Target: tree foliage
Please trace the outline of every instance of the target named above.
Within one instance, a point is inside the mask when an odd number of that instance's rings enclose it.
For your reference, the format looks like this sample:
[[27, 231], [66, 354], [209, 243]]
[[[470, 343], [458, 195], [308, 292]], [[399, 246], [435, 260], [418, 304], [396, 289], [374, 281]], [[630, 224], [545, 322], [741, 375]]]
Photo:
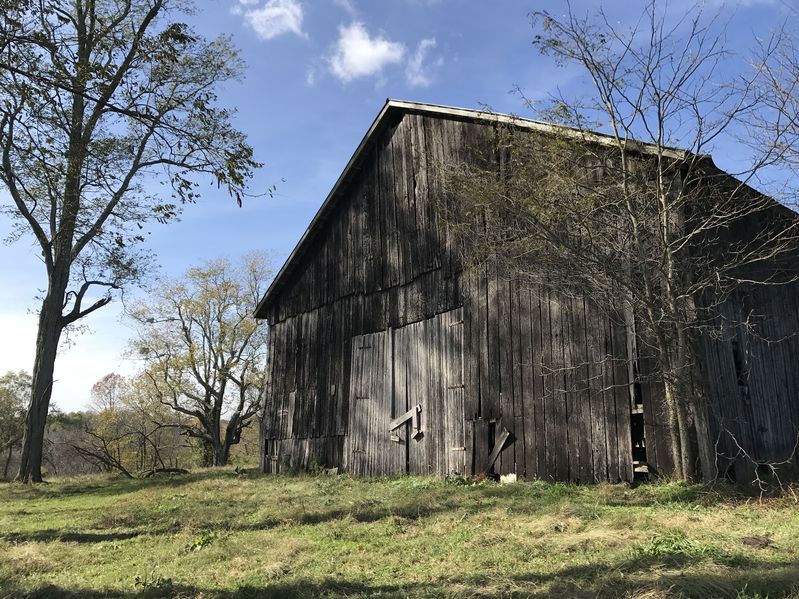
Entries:
[[0, 183], [12, 200], [3, 210], [14, 222], [14, 237], [31, 236], [39, 246], [47, 281], [40, 311], [32, 391], [20, 476], [24, 480], [41, 480], [41, 451], [58, 341], [63, 330], [111, 301], [113, 294], [142, 279], [151, 263], [141, 248], [148, 223], [173, 221], [185, 203], [197, 201], [200, 191], [196, 175], [206, 175], [240, 203], [247, 183], [257, 165], [244, 135], [233, 127], [231, 111], [218, 105], [216, 91], [220, 83], [237, 78], [243, 69], [236, 50], [225, 36], [208, 42], [186, 24], [172, 19], [192, 6], [183, 0], [33, 0], [10, 3], [0, 14]]
[[[626, 326], [633, 343], [631, 356], [653, 356], [665, 394], [666, 416], [677, 477], [695, 477], [698, 457], [707, 478], [716, 472], [698, 371], [698, 335], [713, 334], [718, 324], [716, 308], [741, 284], [775, 285], [795, 282], [799, 240], [799, 221], [793, 213], [747, 184], [765, 178], [767, 169], [780, 164], [795, 150], [795, 113], [779, 121], [780, 110], [792, 104], [776, 95], [774, 69], [767, 67], [784, 40], [772, 40], [753, 67], [732, 81], [725, 80], [730, 54], [725, 44], [723, 27], [699, 8], [671, 21], [659, 4], [650, 0], [631, 29], [612, 22], [602, 13], [581, 19], [570, 10], [563, 16], [534, 12], [535, 46], [560, 64], [581, 67], [592, 93], [585, 98], [573, 100], [558, 96], [539, 115], [557, 125], [534, 133], [515, 126], [499, 127], [496, 143], [477, 163], [449, 165], [447, 180], [454, 199], [446, 203], [448, 225], [458, 234], [467, 265], [488, 262], [507, 277], [523, 278], [563, 293], [589, 298]], [[756, 122], [761, 124], [758, 144], [735, 180], [718, 169], [707, 154], [721, 141], [735, 142]], [[724, 323], [728, 326], [749, 326], [753, 323]]]
[[252, 422], [260, 408], [260, 397], [263, 389], [267, 331], [252, 315], [271, 273], [267, 259], [261, 254], [251, 254], [235, 265], [226, 260], [216, 260], [190, 270], [180, 279], [162, 282], [151, 290], [149, 297], [130, 310], [139, 335], [133, 344], [134, 353], [142, 358], [154, 393], [162, 403], [190, 419], [181, 425], [186, 434], [200, 441], [203, 447], [206, 465], [225, 465], [229, 459], [230, 447], [240, 441], [242, 430]]

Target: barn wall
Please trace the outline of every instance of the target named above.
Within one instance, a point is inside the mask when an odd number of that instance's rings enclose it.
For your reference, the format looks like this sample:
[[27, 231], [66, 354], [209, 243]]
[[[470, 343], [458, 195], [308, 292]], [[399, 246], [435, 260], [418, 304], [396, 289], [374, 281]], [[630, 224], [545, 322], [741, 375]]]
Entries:
[[[669, 446], [661, 428], [662, 396], [656, 384], [642, 384], [636, 407], [625, 326], [597, 310], [588, 300], [557, 296], [545, 288], [530, 288], [479, 269], [462, 274], [449, 235], [436, 216], [442, 198], [439, 165], [454, 160], [470, 160], [490, 149], [495, 136], [492, 126], [406, 113], [401, 120], [379, 135], [318, 232], [268, 309], [271, 337], [269, 370], [270, 382], [263, 423], [264, 471], [307, 468], [312, 465], [346, 467], [352, 447], [347, 438], [352, 420], [353, 392], [353, 337], [391, 330], [395, 340], [413, 329], [407, 325], [434, 330], [431, 318], [462, 307], [462, 391], [462, 420], [447, 416], [448, 439], [463, 435], [462, 456], [431, 455], [419, 472], [475, 474], [491, 469], [499, 473], [572, 481], [633, 480], [632, 422], [642, 421], [651, 469], [665, 473], [671, 471]], [[452, 375], [441, 360], [415, 366], [421, 370], [408, 375], [448, 389]], [[505, 429], [511, 434], [494, 464], [489, 469], [488, 458]], [[415, 450], [429, 452], [428, 442], [408, 441]], [[433, 391], [420, 388], [416, 391], [433, 403]], [[385, 471], [358, 466], [361, 474], [379, 474]], [[440, 442], [444, 454], [461, 445]], [[401, 464], [401, 460], [378, 459], [374, 464]]]
[[436, 215], [443, 200], [440, 165], [447, 162], [466, 160], [493, 140], [493, 128], [461, 121], [406, 114], [401, 120], [378, 135], [351, 179], [344, 187], [333, 211], [312, 241], [305, 247], [303, 256], [269, 309], [269, 324], [275, 324], [313, 309], [334, 304], [345, 298], [363, 298], [364, 303], [371, 302], [364, 322], [355, 329], [376, 330], [380, 327], [396, 326], [422, 318], [431, 310], [444, 311], [460, 303], [457, 273], [459, 269], [450, 237]]
[[705, 357], [703, 372], [714, 438], [719, 442], [719, 466], [722, 474], [732, 466], [741, 480], [751, 480], [751, 462], [742, 455], [744, 451], [754, 462], [783, 462], [794, 457], [799, 431], [799, 311], [799, 283], [773, 286], [751, 285], [740, 287], [720, 307], [716, 323], [716, 336], [703, 336], [702, 343]]
[[[795, 453], [799, 432], [799, 282], [799, 251], [795, 236], [798, 214], [772, 200], [762, 203], [763, 196], [748, 188], [739, 193], [741, 202], [751, 202], [757, 209], [742, 210], [742, 217], [724, 227], [708, 230], [694, 249], [709, 253], [723, 265], [734, 255], [749, 257], [734, 270], [738, 280], [753, 282], [739, 285], [728, 295], [718, 298], [709, 291], [697, 302], [709, 320], [707, 329], [700, 339], [702, 375], [713, 442], [717, 444], [719, 473], [747, 482], [754, 480], [756, 463], [781, 463], [786, 470], [799, 465], [799, 458]], [[763, 247], [765, 240], [780, 236], [781, 242]], [[735, 183], [734, 179], [722, 173], [723, 184]], [[793, 227], [794, 235], [785, 235]], [[754, 260], [758, 256], [768, 256], [761, 260]]]
[[628, 367], [626, 330], [623, 324], [610, 318], [588, 300], [557, 295], [545, 287], [534, 287], [503, 279], [483, 270], [465, 276], [464, 335], [465, 416], [472, 445], [470, 449], [473, 474], [485, 471], [491, 449], [504, 429], [512, 434], [494, 466], [495, 473], [513, 473], [526, 477], [586, 482], [632, 480], [633, 471], [630, 422], [633, 408]]
[[[588, 301], [556, 296], [545, 288], [531, 288], [509, 281], [472, 273], [466, 276], [467, 292], [459, 321], [462, 346], [458, 375], [439, 355], [432, 307], [424, 320], [398, 328], [376, 327], [373, 331], [393, 335], [397, 349], [405, 337], [416, 344], [406, 381], [380, 382], [379, 391], [365, 393], [351, 377], [374, 384], [385, 375], [393, 357], [384, 354], [368, 367], [356, 364], [354, 340], [363, 334], [363, 311], [371, 309], [360, 301], [343, 300], [339, 307], [323, 307], [288, 319], [272, 327], [271, 398], [264, 422], [268, 470], [302, 469], [314, 464], [344, 467], [352, 464], [345, 450], [353, 416], [350, 407], [387, 393], [408, 398], [383, 415], [382, 433], [388, 440], [387, 422], [416, 402], [424, 404], [425, 442], [408, 441], [412, 450], [425, 455], [412, 463], [411, 472], [438, 474], [475, 474], [489, 470], [487, 459], [504, 429], [512, 434], [492, 469], [498, 473], [514, 473], [527, 477], [584, 482], [632, 480], [631, 404], [625, 327], [606, 316]], [[654, 470], [668, 472], [670, 453], [659, 426], [657, 384], [643, 384], [650, 463]], [[361, 474], [388, 474], [379, 459], [356, 469]], [[441, 417], [455, 392], [459, 402], [460, 418]], [[463, 466], [455, 466], [450, 453], [463, 447]], [[462, 429], [463, 442], [435, 442], [436, 435], [453, 439]], [[407, 367], [404, 361], [393, 366], [395, 374]], [[399, 468], [395, 473], [405, 472], [401, 462], [390, 462]], [[416, 338], [413, 328], [426, 331]]]
[[270, 382], [263, 424], [265, 447], [264, 470], [303, 468], [311, 464], [341, 466], [350, 405], [351, 338], [424, 320], [462, 305], [460, 272], [447, 232], [437, 219], [437, 203], [442, 201], [440, 164], [451, 161], [468, 159], [469, 154], [493, 138], [493, 129], [465, 122], [407, 114], [379, 135], [336, 202], [334, 210], [311, 242], [276, 300], [268, 307], [271, 341], [269, 370]]

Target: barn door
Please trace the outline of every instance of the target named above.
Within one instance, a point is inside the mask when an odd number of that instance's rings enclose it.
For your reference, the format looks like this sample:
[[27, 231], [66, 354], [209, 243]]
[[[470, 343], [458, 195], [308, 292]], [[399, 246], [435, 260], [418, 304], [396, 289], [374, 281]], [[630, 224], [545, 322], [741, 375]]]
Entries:
[[401, 328], [353, 337], [350, 382], [350, 398], [346, 454], [348, 471], [354, 475], [369, 476], [406, 473], [447, 475], [466, 473], [463, 360], [463, 332], [462, 309], [457, 309]]
[[372, 476], [405, 473], [405, 451], [404, 442], [399, 441], [389, 432], [388, 425], [396, 413], [393, 402], [392, 351], [392, 333], [390, 329], [383, 332], [361, 335], [352, 338], [352, 351], [347, 445], [345, 451], [348, 471], [354, 475]]
[[407, 471], [416, 474], [465, 474], [465, 469], [463, 347], [463, 332], [462, 309], [456, 309], [423, 321], [394, 330], [393, 357], [395, 405], [406, 409], [405, 414], [413, 413], [418, 408], [419, 418], [408, 418], [398, 430], [407, 447]]

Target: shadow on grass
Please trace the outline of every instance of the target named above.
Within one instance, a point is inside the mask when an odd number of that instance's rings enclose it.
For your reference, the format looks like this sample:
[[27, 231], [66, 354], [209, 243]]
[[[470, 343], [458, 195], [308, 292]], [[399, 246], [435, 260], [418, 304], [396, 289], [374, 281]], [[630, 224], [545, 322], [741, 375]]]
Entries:
[[[632, 507], [638, 508], [670, 502], [691, 503], [702, 497], [699, 486], [682, 484], [644, 485], [631, 489], [622, 485], [590, 488], [567, 484], [537, 482], [512, 485], [472, 484], [468, 481], [429, 481], [403, 477], [394, 479], [365, 479], [362, 484], [376, 483], [386, 486], [388, 493], [377, 501], [366, 500], [347, 505], [337, 502], [325, 508], [318, 509], [295, 506], [277, 510], [256, 522], [248, 521], [244, 516], [260, 504], [242, 505], [226, 516], [227, 522], [193, 520], [191, 529], [222, 528], [231, 532], [268, 530], [283, 526], [301, 525], [312, 526], [349, 519], [361, 523], [370, 523], [393, 517], [413, 521], [438, 515], [456, 513], [471, 516], [490, 510], [501, 503], [514, 513], [529, 515], [551, 513], [554, 506], [568, 502], [574, 515], [579, 516], [585, 507], [593, 519], [606, 508]], [[165, 535], [177, 533], [184, 527], [175, 523], [179, 512], [138, 514], [128, 522], [105, 515], [87, 528], [86, 532], [50, 530], [22, 533], [0, 534], [0, 539], [11, 541], [48, 541], [57, 540], [87, 543], [129, 539], [141, 535]], [[93, 481], [87, 486], [71, 482], [44, 488], [34, 487], [30, 494], [49, 499], [85, 495], [116, 497], [141, 490], [172, 490], [191, 483], [211, 480], [267, 478], [254, 471], [238, 473], [230, 469], [218, 469], [152, 479]], [[339, 479], [322, 479], [331, 483], [330, 493], [347, 493], [347, 489], [338, 489]], [[307, 479], [307, 475], [290, 476], [282, 475], [275, 478], [276, 482]], [[722, 495], [706, 496], [711, 500], [730, 501]], [[589, 493], [591, 506], [584, 506]]]
[[42, 530], [38, 531], [22, 533], [18, 532], [4, 533], [0, 533], [0, 539], [11, 543], [34, 542], [52, 542], [56, 541], [80, 543], [96, 543], [112, 541], [122, 541], [137, 537], [141, 534], [139, 531], [119, 532], [87, 532], [56, 530]]
[[339, 597], [444, 597], [448, 596], [475, 597], [534, 597], [609, 598], [635, 596], [702, 598], [709, 597], [741, 599], [767, 596], [771, 599], [798, 597], [799, 565], [777, 566], [750, 559], [738, 569], [696, 572], [679, 569], [662, 570], [655, 561], [636, 559], [621, 562], [567, 567], [548, 574], [533, 573], [504, 576], [499, 572], [462, 576], [455, 576], [423, 582], [374, 583], [366, 580], [345, 580], [338, 578], [311, 579], [301, 577], [275, 581], [260, 585], [245, 585], [229, 592], [173, 583], [167, 579], [160, 579], [151, 587], [126, 591], [65, 588], [50, 585], [31, 591], [22, 588], [17, 581], [0, 580], [0, 586], [7, 596], [84, 598], [115, 597], [131, 598], [196, 597], [227, 599]]
[[390, 503], [378, 506], [358, 506], [335, 508], [323, 511], [297, 511], [281, 517], [268, 517], [258, 522], [250, 524], [232, 524], [229, 529], [236, 531], [250, 531], [265, 530], [281, 526], [300, 525], [321, 525], [350, 518], [356, 522], [363, 523], [371, 523], [393, 517], [413, 521], [443, 513], [470, 511], [479, 512], [480, 509], [471, 510], [466, 508], [456, 501], [423, 505], [417, 500], [401, 504]]
[[99, 479], [93, 478], [88, 480], [70, 479], [66, 481], [56, 480], [51, 483], [47, 481], [40, 485], [26, 485], [19, 483], [7, 483], [2, 486], [11, 498], [50, 499], [57, 499], [80, 496], [97, 497], [119, 496], [149, 489], [164, 489], [177, 488], [192, 483], [217, 479], [250, 477], [254, 474], [249, 472], [240, 474], [228, 468], [215, 470], [211, 469], [185, 474], [168, 474], [147, 478], [115, 478]]
[[319, 525], [347, 518], [363, 523], [370, 523], [394, 516], [412, 521], [443, 514], [464, 514], [472, 516], [503, 506], [513, 513], [532, 516], [552, 513], [560, 505], [568, 505], [571, 513], [579, 517], [584, 511], [591, 520], [599, 516], [603, 510], [628, 507], [634, 509], [676, 503], [689, 505], [698, 501], [707, 506], [730, 502], [731, 498], [722, 494], [705, 494], [698, 485], [678, 487], [664, 491], [653, 484], [651, 491], [631, 490], [620, 485], [598, 501], [596, 496], [585, 498], [586, 487], [571, 485], [542, 483], [524, 484], [514, 485], [439, 486], [414, 491], [411, 498], [391, 498], [376, 504], [367, 503], [344, 506], [332, 506], [326, 510], [307, 510], [299, 508], [252, 524], [233, 523], [230, 530], [264, 530], [286, 525]]
[[[529, 584], [546, 591], [527, 591], [520, 596], [597, 597], [644, 596], [693, 597], [701, 598], [710, 597], [744, 599], [748, 597], [766, 597], [773, 599], [784, 597], [799, 597], [799, 563], [788, 565], [769, 562], [741, 555], [723, 556], [715, 561], [706, 561], [687, 554], [673, 554], [666, 556], [634, 556], [614, 562], [570, 566], [545, 575], [533, 573], [512, 577], [510, 586]], [[722, 564], [729, 567], [718, 567]]]

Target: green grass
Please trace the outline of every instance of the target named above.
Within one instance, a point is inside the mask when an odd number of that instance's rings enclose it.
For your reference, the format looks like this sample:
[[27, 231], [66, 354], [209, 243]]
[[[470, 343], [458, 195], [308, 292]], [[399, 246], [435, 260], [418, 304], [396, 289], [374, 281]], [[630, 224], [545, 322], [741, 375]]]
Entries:
[[[0, 485], [0, 596], [301, 597], [442, 597], [664, 597], [799, 598], [799, 508], [789, 497], [754, 502], [722, 489], [707, 494], [700, 487], [673, 483], [643, 485], [633, 489], [620, 485], [578, 486], [537, 482], [505, 485], [419, 478], [355, 480], [342, 476], [264, 476], [225, 469], [157, 480], [69, 479], [33, 487]], [[768, 537], [773, 543], [762, 549], [741, 542], [748, 536]]]

